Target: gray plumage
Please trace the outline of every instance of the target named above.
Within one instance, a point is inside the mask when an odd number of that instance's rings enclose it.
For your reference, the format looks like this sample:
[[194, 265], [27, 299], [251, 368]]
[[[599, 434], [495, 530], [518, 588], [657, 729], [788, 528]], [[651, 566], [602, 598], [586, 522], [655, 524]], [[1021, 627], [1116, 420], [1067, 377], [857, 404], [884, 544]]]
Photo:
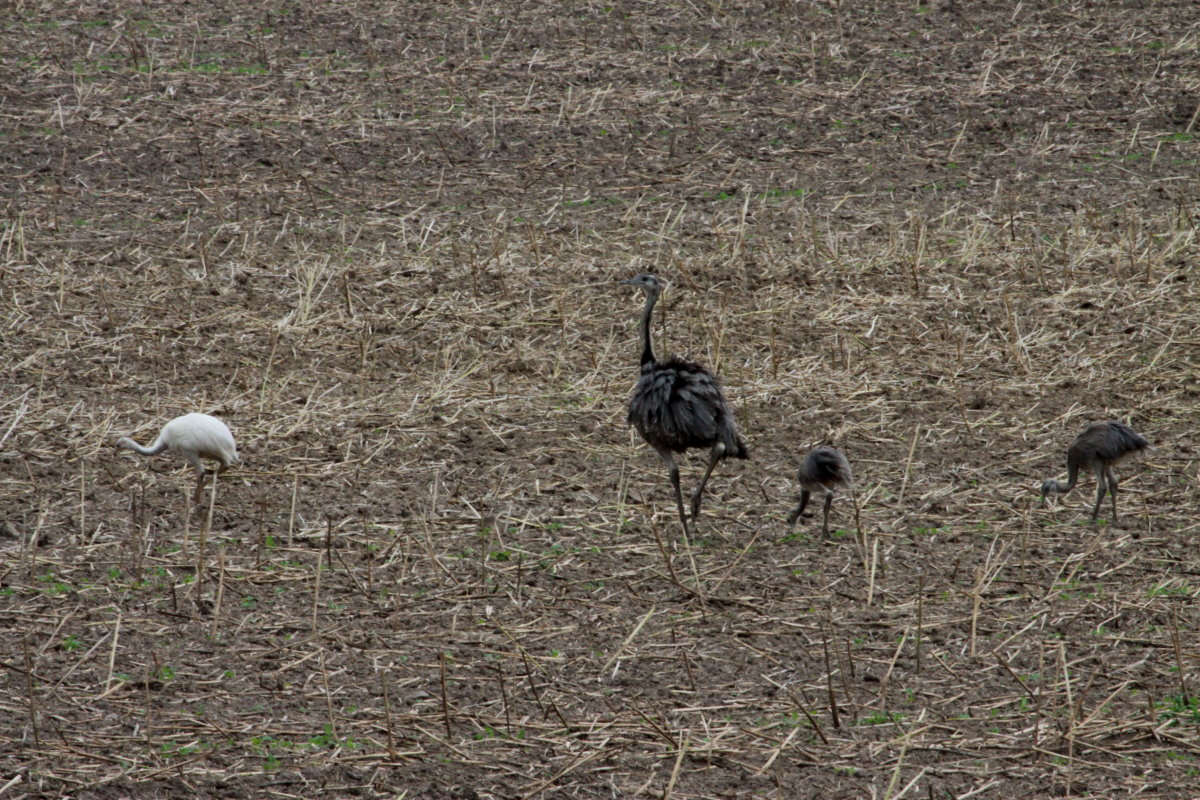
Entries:
[[662, 290], [662, 283], [653, 275], [641, 274], [620, 283], [640, 288], [647, 294], [640, 324], [642, 347], [640, 375], [630, 401], [627, 420], [658, 453], [668, 468], [670, 480], [675, 491], [680, 518], [687, 535], [687, 525], [679, 479], [679, 471], [673, 455], [691, 448], [707, 448], [710, 452], [708, 466], [700, 483], [692, 494], [692, 518], [698, 517], [704, 488], [715, 466], [720, 460], [731, 457], [745, 459], [749, 457], [747, 446], [737, 432], [733, 414], [724, 397], [718, 379], [700, 364], [675, 357], [659, 363], [654, 356], [650, 332], [650, 323], [654, 307]]
[[719, 444], [723, 449], [722, 457], [746, 458], [746, 445], [737, 433], [733, 417], [716, 378], [700, 365], [674, 356], [666, 361], [644, 365], [629, 406], [628, 422], [633, 425], [652, 447], [681, 453], [690, 448], [709, 448]]
[[825, 496], [822, 531], [825, 538], [829, 536], [828, 522], [831, 505], [835, 494], [843, 491], [848, 492], [852, 489], [852, 471], [849, 463], [842, 451], [830, 446], [821, 446], [810, 451], [800, 465], [797, 476], [801, 489], [799, 503], [788, 513], [787, 520], [790, 530], [794, 529], [796, 522], [803, 513], [812, 494], [816, 492], [824, 492]]
[[1065, 485], [1055, 479], [1048, 479], [1043, 482], [1041, 493], [1041, 501], [1044, 506], [1048, 495], [1068, 493], [1074, 488], [1081, 470], [1093, 470], [1097, 479], [1097, 493], [1090, 522], [1096, 522], [1100, 506], [1106, 493], [1111, 493], [1112, 511], [1112, 523], [1117, 524], [1116, 508], [1118, 481], [1113, 468], [1150, 447], [1149, 442], [1129, 427], [1118, 421], [1106, 421], [1092, 424], [1077, 437], [1067, 451], [1068, 481]]

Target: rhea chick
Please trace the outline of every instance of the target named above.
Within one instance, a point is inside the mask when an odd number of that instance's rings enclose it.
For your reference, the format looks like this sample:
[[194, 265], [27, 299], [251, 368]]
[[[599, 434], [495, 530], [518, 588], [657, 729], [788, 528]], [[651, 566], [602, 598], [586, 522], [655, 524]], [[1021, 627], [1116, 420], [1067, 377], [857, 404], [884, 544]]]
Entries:
[[1048, 495], [1069, 493], [1075, 486], [1081, 469], [1093, 471], [1097, 479], [1097, 494], [1090, 522], [1095, 523], [1106, 491], [1111, 493], [1112, 511], [1112, 523], [1117, 524], [1117, 512], [1116, 508], [1118, 481], [1112, 468], [1150, 448], [1149, 442], [1129, 427], [1118, 421], [1106, 421], [1092, 424], [1077, 437], [1067, 451], [1068, 482], [1064, 484], [1054, 479], [1046, 479], [1042, 484], [1041, 501], [1044, 506]]
[[801, 487], [799, 503], [788, 513], [787, 520], [789, 531], [793, 530], [797, 521], [804, 511], [813, 493], [821, 491], [825, 494], [822, 531], [825, 538], [829, 537], [828, 521], [832, 502], [835, 494], [843, 491], [848, 492], [852, 489], [852, 472], [849, 462], [841, 451], [831, 446], [821, 446], [809, 452], [799, 467], [797, 476]]
[[200, 413], [190, 413], [173, 419], [164, 425], [154, 443], [145, 448], [126, 436], [118, 439], [114, 446], [131, 450], [147, 456], [155, 455], [167, 450], [177, 453], [187, 460], [197, 472], [197, 481], [193, 502], [199, 503], [207, 473], [200, 459], [208, 459], [220, 462], [219, 472], [224, 469], [241, 463], [233, 436], [226, 424], [213, 416]]

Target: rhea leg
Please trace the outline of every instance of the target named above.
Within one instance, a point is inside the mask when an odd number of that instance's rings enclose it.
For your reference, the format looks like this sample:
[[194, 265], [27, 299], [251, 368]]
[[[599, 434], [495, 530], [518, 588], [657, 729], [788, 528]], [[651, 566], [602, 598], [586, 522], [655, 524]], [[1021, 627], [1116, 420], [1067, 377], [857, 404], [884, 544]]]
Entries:
[[207, 474], [200, 459], [196, 453], [192, 452], [183, 452], [182, 455], [195, 470], [197, 475], [197, 481], [193, 497], [193, 503], [198, 505], [202, 498], [203, 489]]
[[716, 465], [721, 459], [725, 452], [725, 444], [718, 442], [713, 448], [710, 454], [710, 459], [706, 470], [699, 484], [692, 494], [692, 515], [693, 519], [697, 518], [699, 514], [703, 492], [706, 484]]
[[1117, 523], [1117, 499], [1118, 481], [1114, 471], [1110, 466], [1106, 471], [1108, 490], [1111, 494], [1112, 508], [1112, 517], [1111, 524], [1115, 526]]
[[789, 526], [789, 532], [793, 530], [797, 521], [803, 513], [809, 501], [811, 494], [809, 490], [801, 488], [799, 503], [791, 510], [787, 516], [787, 522]]
[[678, 511], [684, 532], [685, 538], [690, 539], [680, 483], [679, 469], [671, 452], [664, 449], [658, 451], [669, 471], [669, 478], [675, 493]]
[[193, 497], [193, 504], [198, 506], [201, 502], [203, 498], [203, 493], [205, 482], [206, 484], [207, 473], [198, 475]]
[[1107, 490], [1107, 486], [1105, 472], [1105, 468], [1101, 467], [1096, 469], [1097, 489], [1097, 493], [1093, 510], [1090, 522], [1094, 524], [1097, 520], [1099, 510]]
[[826, 492], [824, 505], [823, 518], [823, 537], [828, 539], [829, 535], [828, 521], [833, 498], [833, 494], [829, 492]]

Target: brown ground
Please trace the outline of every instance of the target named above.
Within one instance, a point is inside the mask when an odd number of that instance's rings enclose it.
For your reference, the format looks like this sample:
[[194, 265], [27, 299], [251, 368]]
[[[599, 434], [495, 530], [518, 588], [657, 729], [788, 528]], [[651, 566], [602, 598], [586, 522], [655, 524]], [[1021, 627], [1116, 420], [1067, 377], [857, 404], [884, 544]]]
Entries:
[[[1176, 2], [664, 3], [79, 2], [8, 2], [0, 22], [3, 372], [0, 400], [0, 797], [820, 798], [1179, 797], [1200, 792], [1199, 608], [1196, 404], [1200, 7]], [[720, 370], [755, 459], [719, 467], [690, 548], [683, 542], [663, 467], [623, 424], [636, 369], [638, 296], [613, 282], [645, 269], [671, 280], [658, 330], [671, 346]], [[1122, 469], [1121, 527], [1085, 525], [1093, 480], [1045, 511], [1036, 504], [1040, 478], [1065, 475], [1064, 448], [1089, 420], [1123, 418], [1157, 445], [1141, 464]], [[150, 441], [161, 422], [191, 409], [222, 415], [236, 432], [246, 465], [220, 480], [211, 519], [186, 504], [192, 480], [177, 458], [112, 450], [119, 434]], [[812, 518], [790, 537], [783, 522], [799, 457], [822, 440], [843, 446], [857, 470], [857, 503], [835, 503], [836, 539], [822, 543]]]

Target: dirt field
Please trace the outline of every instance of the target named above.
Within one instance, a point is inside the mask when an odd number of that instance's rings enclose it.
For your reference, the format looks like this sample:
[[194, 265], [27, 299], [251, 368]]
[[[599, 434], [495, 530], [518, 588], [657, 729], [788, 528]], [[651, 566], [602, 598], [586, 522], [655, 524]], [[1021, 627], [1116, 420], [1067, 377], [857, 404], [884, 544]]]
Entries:
[[[0, 398], [0, 797], [149, 798], [945, 798], [1200, 797], [1200, 511], [1197, 494], [1197, 225], [1200, 220], [1200, 8], [1193, 2], [621, 2], [30, 2], [9, 0], [0, 19], [0, 322], [4, 356]], [[663, 465], [624, 423], [637, 368], [639, 295], [615, 281], [644, 270], [671, 282], [654, 323], [660, 351], [686, 354], [719, 371], [754, 459], [719, 465], [691, 542], [684, 541]], [[1156, 449], [1121, 471], [1120, 525], [1087, 525], [1095, 480], [1041, 509], [1040, 480], [1065, 477], [1065, 447], [1089, 421], [1116, 418], [1143, 432]], [[119, 435], [150, 442], [163, 422], [188, 410], [219, 414], [235, 432], [245, 462], [191, 509], [192, 475], [180, 458], [114, 450]], [[843, 447], [856, 469], [856, 499], [834, 503], [834, 538], [822, 541], [818, 515], [787, 534], [799, 458], [823, 441]], [[697, 453], [683, 467], [686, 489], [698, 481], [705, 459]]]

